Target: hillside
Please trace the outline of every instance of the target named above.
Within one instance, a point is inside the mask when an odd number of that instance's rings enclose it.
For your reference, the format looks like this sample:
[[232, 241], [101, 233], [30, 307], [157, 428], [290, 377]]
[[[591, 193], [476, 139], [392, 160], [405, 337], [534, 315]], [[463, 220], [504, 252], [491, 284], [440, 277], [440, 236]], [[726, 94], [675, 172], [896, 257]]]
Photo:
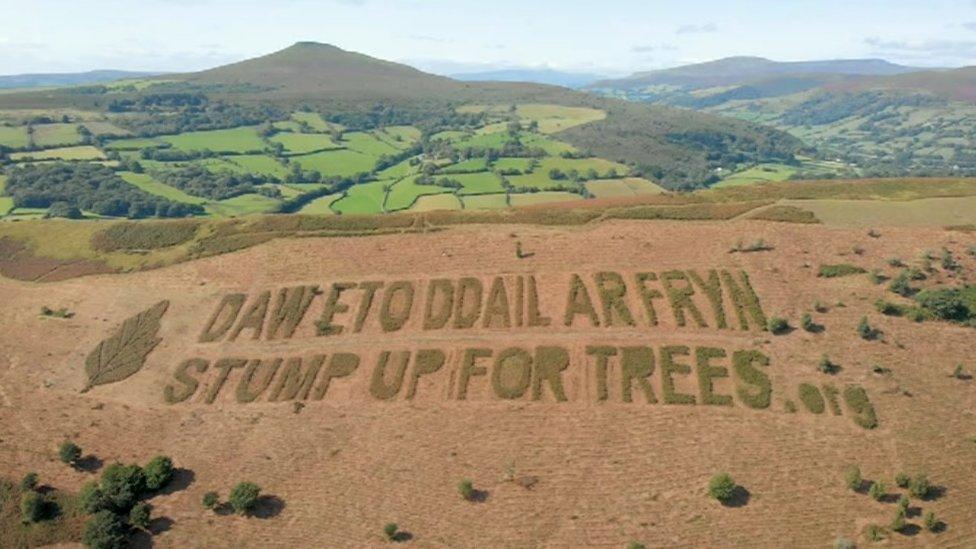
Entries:
[[654, 71], [640, 72], [625, 78], [599, 81], [591, 84], [589, 88], [630, 89], [662, 85], [679, 86], [689, 89], [697, 89], [742, 84], [775, 76], [792, 75], [818, 75], [831, 76], [854, 75], [895, 75], [921, 70], [914, 68], [895, 64], [879, 59], [859, 59], [792, 62], [780, 62], [758, 57], [730, 57], [713, 61]]
[[21, 74], [13, 75], [0, 75], [0, 89], [71, 86], [111, 82], [124, 79], [143, 78], [160, 74], [159, 72], [122, 71], [117, 70], [97, 70], [88, 72], [70, 73]]
[[[594, 84], [591, 88], [602, 95], [640, 102], [683, 107], [769, 125], [788, 132], [818, 150], [821, 157], [842, 163], [844, 172], [863, 176], [932, 175], [976, 175], [976, 158], [972, 154], [976, 129], [976, 72], [971, 68], [948, 70], [923, 70], [875, 60], [826, 61], [779, 63], [757, 58], [731, 58], [712, 62], [638, 74], [630, 78]], [[827, 176], [831, 171], [800, 173], [804, 176]]]
[[117, 217], [228, 217], [259, 213], [367, 214], [409, 210], [494, 208], [661, 192], [663, 188], [699, 188], [745, 163], [792, 162], [802, 143], [774, 129], [679, 109], [644, 106], [536, 83], [460, 82], [323, 44], [299, 43], [276, 53], [201, 72], [34, 92], [0, 94], [0, 162], [7, 165], [0, 218], [24, 220], [50, 215], [78, 218]]

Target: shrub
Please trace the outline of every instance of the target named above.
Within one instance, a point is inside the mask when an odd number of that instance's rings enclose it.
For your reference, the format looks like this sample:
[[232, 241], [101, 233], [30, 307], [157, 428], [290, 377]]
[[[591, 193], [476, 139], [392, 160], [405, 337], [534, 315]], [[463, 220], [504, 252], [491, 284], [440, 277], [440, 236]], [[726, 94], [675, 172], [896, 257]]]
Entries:
[[130, 465], [126, 466], [116, 463], [107, 467], [103, 472], [101, 480], [101, 491], [107, 502], [117, 512], [128, 512], [145, 490], [145, 477], [142, 469], [137, 465]]
[[881, 527], [872, 524], [867, 527], [866, 531], [866, 535], [869, 540], [873, 542], [881, 542], [884, 538], [884, 531]]
[[863, 339], [868, 341], [876, 339], [878, 336], [878, 331], [870, 325], [868, 319], [865, 315], [861, 319], [858, 325], [857, 330], [858, 335]]
[[112, 512], [105, 509], [94, 514], [90, 520], [85, 524], [82, 536], [82, 542], [88, 549], [124, 549], [127, 545], [127, 529], [121, 518]]
[[901, 267], [905, 267], [905, 264], [900, 258], [894, 257], [887, 259], [888, 266], [899, 268]]
[[627, 546], [627, 549], [646, 549], [645, 545], [635, 541], [630, 541]]
[[875, 309], [880, 313], [887, 316], [901, 316], [905, 314], [905, 310], [902, 306], [882, 299], [880, 299], [875, 302]]
[[732, 498], [736, 485], [732, 477], [727, 473], [722, 473], [714, 476], [710, 479], [708, 487], [708, 492], [711, 497], [721, 502], [726, 502]]
[[854, 491], [860, 490], [863, 484], [863, 480], [860, 469], [855, 465], [851, 465], [845, 473], [845, 483], [847, 487]]
[[260, 496], [260, 487], [253, 483], [249, 482], [241, 482], [233, 487], [229, 495], [229, 502], [234, 511], [240, 514], [245, 514], [253, 510], [257, 503]]
[[854, 541], [847, 538], [837, 538], [834, 543], [834, 549], [855, 549], [856, 545]]
[[944, 270], [951, 271], [959, 270], [960, 266], [959, 264], [955, 259], [951, 251], [947, 248], [943, 248], [941, 255], [941, 264]]
[[151, 510], [151, 506], [145, 502], [141, 502], [132, 507], [129, 516], [129, 524], [134, 527], [144, 530], [148, 530], [151, 520], [150, 516]]
[[921, 499], [926, 499], [930, 494], [932, 488], [927, 476], [923, 474], [918, 474], [909, 483], [908, 489], [911, 496]]
[[945, 288], [941, 289], [926, 290], [918, 294], [915, 299], [923, 309], [939, 319], [943, 320], [960, 322], [968, 319], [976, 314], [976, 309], [971, 311], [967, 299], [976, 303], [976, 289], [970, 288]]
[[898, 532], [904, 529], [906, 525], [906, 513], [904, 509], [898, 508], [889, 526], [892, 531]]
[[74, 465], [81, 456], [81, 448], [71, 441], [64, 441], [59, 448], [59, 458], [64, 463]]
[[217, 492], [213, 491], [209, 491], [205, 493], [202, 499], [202, 504], [204, 508], [212, 510], [219, 504], [219, 496]]
[[88, 481], [82, 488], [79, 494], [79, 504], [84, 511], [89, 514], [93, 514], [99, 511], [108, 509], [110, 505], [103, 493], [97, 481]]
[[812, 316], [808, 313], [804, 313], [802, 317], [800, 322], [802, 329], [808, 332], [814, 332], [818, 331], [820, 327], [813, 321]]
[[872, 284], [879, 285], [883, 283], [887, 279], [880, 270], [875, 269], [869, 273], [869, 279]]
[[33, 490], [37, 487], [38, 483], [38, 477], [37, 473], [33, 472], [28, 472], [22, 479], [19, 486], [22, 491], [26, 491]]
[[768, 323], [767, 328], [772, 334], [776, 335], [780, 335], [786, 333], [790, 328], [788, 321], [782, 318], [776, 317], [770, 319]]
[[168, 456], [156, 456], [147, 464], [144, 470], [146, 488], [151, 491], [159, 490], [167, 485], [172, 479], [174, 472], [172, 461]]
[[912, 296], [915, 292], [914, 288], [911, 287], [909, 272], [903, 270], [892, 280], [888, 287], [889, 291], [901, 296], [906, 297]]
[[472, 482], [468, 479], [464, 479], [458, 483], [458, 491], [462, 498], [469, 501], [473, 499], [475, 493]]
[[939, 528], [939, 522], [936, 516], [933, 511], [929, 511], [924, 514], [923, 520], [923, 524], [926, 530], [933, 532], [937, 531]]
[[34, 491], [30, 491], [22, 495], [20, 503], [20, 509], [22, 521], [26, 524], [42, 521], [45, 517], [46, 503], [42, 495]]
[[392, 522], [387, 524], [383, 527], [383, 531], [387, 540], [390, 541], [394, 541], [397, 539], [398, 529], [398, 525]]
[[866, 270], [857, 266], [849, 264], [839, 264], [837, 265], [820, 265], [818, 272], [818, 277], [825, 278], [836, 278], [866, 273]]
[[898, 508], [903, 510], [907, 513], [908, 509], [910, 506], [910, 500], [906, 495], [901, 495], [898, 501]]
[[883, 500], [887, 493], [887, 488], [884, 482], [879, 480], [873, 483], [869, 489], [868, 495], [877, 502]]
[[835, 374], [839, 369], [839, 367], [831, 361], [829, 357], [825, 353], [821, 358], [818, 364], [818, 369], [821, 373], [828, 374]]
[[895, 476], [895, 482], [898, 487], [903, 488], [908, 488], [910, 481], [910, 476], [905, 473], [900, 473]]

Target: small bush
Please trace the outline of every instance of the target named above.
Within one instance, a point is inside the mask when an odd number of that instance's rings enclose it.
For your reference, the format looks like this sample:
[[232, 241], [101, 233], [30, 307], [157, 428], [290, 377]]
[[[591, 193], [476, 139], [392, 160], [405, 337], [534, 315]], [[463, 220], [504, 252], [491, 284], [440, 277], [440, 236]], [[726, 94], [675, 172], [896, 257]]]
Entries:
[[873, 542], [879, 542], [883, 540], [885, 536], [884, 531], [880, 526], [874, 525], [869, 525], [866, 530], [866, 535], [869, 540]]
[[860, 490], [863, 484], [863, 479], [859, 467], [855, 466], [850, 466], [845, 473], [845, 483], [848, 488], [854, 491]]
[[808, 332], [815, 332], [819, 331], [821, 327], [814, 322], [811, 315], [809, 313], [805, 313], [801, 318], [801, 322], [800, 322], [802, 329]]
[[910, 275], [908, 271], [902, 270], [891, 282], [888, 288], [891, 292], [904, 297], [909, 297], [913, 295], [915, 291], [910, 282]]
[[898, 508], [889, 526], [892, 531], [896, 532], [900, 532], [905, 528], [906, 524], [906, 512], [904, 509]]
[[151, 520], [151, 506], [144, 502], [140, 502], [132, 508], [129, 514], [129, 524], [134, 527], [144, 530], [148, 530]]
[[923, 520], [923, 524], [926, 530], [933, 532], [937, 531], [939, 528], [939, 522], [936, 516], [933, 511], [929, 511], [924, 514]]
[[727, 502], [732, 498], [736, 485], [732, 477], [727, 473], [722, 473], [714, 476], [710, 479], [708, 487], [708, 492], [711, 497], [721, 502]]
[[875, 269], [869, 273], [869, 279], [872, 284], [879, 285], [886, 281], [887, 279], [880, 270]]
[[927, 476], [923, 474], [918, 474], [910, 482], [908, 488], [910, 495], [913, 497], [921, 499], [925, 499], [930, 495], [932, 488]]
[[907, 511], [910, 506], [910, 499], [905, 495], [900, 495], [898, 502], [898, 508], [904, 510], [907, 514]]
[[847, 538], [837, 538], [834, 543], [834, 549], [855, 549], [856, 545], [854, 541]]
[[821, 358], [818, 364], [818, 371], [825, 374], [835, 374], [839, 369], [839, 367], [831, 361], [829, 357], [825, 353]]
[[899, 258], [895, 257], [891, 258], [890, 257], [887, 261], [888, 265], [892, 267], [901, 268], [906, 266], [904, 262]]
[[80, 457], [82, 452], [80, 447], [71, 441], [64, 441], [59, 448], [59, 458], [63, 463], [72, 465], [75, 464]]
[[234, 511], [240, 514], [246, 514], [253, 510], [257, 503], [260, 496], [260, 487], [253, 483], [249, 482], [241, 482], [233, 487], [229, 495], [229, 502]]
[[156, 456], [147, 464], [144, 470], [146, 488], [151, 491], [159, 490], [167, 485], [172, 479], [174, 472], [172, 460], [166, 456]]
[[211, 510], [215, 508], [219, 503], [219, 496], [217, 492], [213, 491], [209, 491], [205, 493], [202, 499], [202, 505], [207, 509]]
[[475, 491], [472, 482], [468, 479], [464, 479], [458, 483], [458, 491], [462, 498], [469, 501], [473, 499]]
[[632, 541], [627, 545], [627, 549], [646, 549], [645, 545], [635, 541]]
[[876, 501], [882, 501], [887, 494], [887, 487], [883, 481], [875, 481], [871, 486], [868, 493], [870, 497]]
[[41, 521], [45, 518], [46, 510], [46, 503], [42, 495], [34, 491], [29, 491], [22, 495], [20, 503], [20, 510], [23, 523], [27, 524]]
[[384, 535], [388, 541], [394, 541], [397, 539], [398, 529], [398, 524], [390, 522], [386, 524], [383, 529]]
[[880, 332], [871, 326], [866, 316], [863, 316], [858, 324], [857, 331], [858, 335], [864, 340], [870, 341], [876, 339]]
[[90, 520], [85, 524], [82, 535], [82, 542], [88, 549], [123, 549], [128, 546], [127, 541], [127, 528], [121, 518], [112, 512], [105, 509], [94, 514]]
[[910, 481], [910, 476], [905, 473], [900, 473], [895, 476], [895, 482], [898, 487], [903, 488], [908, 488]]
[[33, 490], [37, 487], [38, 483], [38, 477], [37, 473], [33, 472], [28, 472], [22, 479], [20, 483], [20, 489], [23, 491], [29, 491]]
[[774, 317], [768, 321], [767, 329], [774, 335], [780, 335], [785, 333], [789, 331], [790, 327], [788, 321], [782, 318]]

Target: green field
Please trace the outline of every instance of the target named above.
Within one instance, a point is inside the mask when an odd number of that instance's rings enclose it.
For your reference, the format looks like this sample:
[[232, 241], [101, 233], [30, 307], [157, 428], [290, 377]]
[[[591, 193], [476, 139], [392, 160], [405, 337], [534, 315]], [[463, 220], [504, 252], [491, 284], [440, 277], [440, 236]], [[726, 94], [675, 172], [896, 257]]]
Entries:
[[341, 145], [351, 150], [376, 158], [382, 155], [394, 155], [400, 152], [398, 148], [378, 138], [374, 134], [363, 132], [351, 132], [343, 134]]
[[33, 138], [34, 144], [38, 147], [51, 147], [73, 145], [81, 142], [82, 138], [77, 129], [77, 124], [44, 124], [33, 126]]
[[[0, 196], [0, 217], [2, 217], [9, 213], [14, 207], [13, 199], [9, 197]], [[0, 195], [2, 195], [5, 187], [6, 181], [6, 176], [0, 174]]]
[[545, 104], [519, 104], [516, 109], [516, 114], [523, 122], [534, 121], [538, 123], [539, 131], [545, 134], [555, 133], [572, 127], [604, 119], [607, 114], [603, 111], [596, 109]]
[[341, 146], [333, 141], [330, 135], [326, 134], [282, 133], [279, 133], [270, 138], [271, 142], [281, 143], [287, 153], [294, 154], [306, 154], [319, 151], [342, 148]]
[[584, 184], [588, 191], [594, 196], [598, 198], [609, 198], [625, 196], [633, 196], [645, 194], [658, 194], [664, 192], [664, 189], [652, 182], [642, 178], [621, 178], [623, 179], [601, 180], [588, 181]]
[[465, 196], [461, 198], [465, 208], [473, 210], [480, 209], [498, 209], [508, 207], [505, 194], [488, 194], [484, 195], [479, 195]]
[[449, 174], [456, 173], [466, 173], [481, 172], [487, 170], [487, 160], [483, 157], [467, 159], [466, 160], [447, 166], [441, 169], [441, 173]]
[[127, 182], [151, 194], [159, 196], [173, 201], [194, 204], [203, 204], [207, 202], [204, 198], [196, 197], [185, 193], [181, 190], [157, 181], [148, 174], [139, 174], [131, 172], [119, 172], [120, 177]]
[[28, 146], [29, 142], [26, 126], [0, 126], [0, 146], [11, 148], [20, 148]]
[[496, 170], [508, 170], [515, 169], [524, 172], [529, 171], [533, 160], [529, 158], [517, 158], [503, 157], [495, 160], [492, 167]]
[[399, 179], [416, 172], [418, 167], [410, 165], [410, 158], [378, 172], [377, 175], [380, 179]]
[[479, 172], [481, 173], [463, 174], [452, 174], [449, 177], [460, 182], [463, 187], [458, 194], [464, 195], [498, 193], [505, 190], [499, 177], [491, 172]]
[[759, 183], [774, 181], [785, 181], [797, 172], [796, 167], [779, 164], [763, 164], [729, 175], [713, 186], [717, 188], [742, 185], [748, 185]]
[[216, 152], [243, 153], [259, 151], [263, 151], [266, 147], [256, 132], [254, 127], [240, 127], [231, 129], [191, 132], [176, 135], [164, 136], [159, 139], [171, 144], [175, 148], [187, 151], [195, 151], [210, 150]]
[[9, 156], [14, 162], [34, 160], [38, 161], [49, 160], [65, 160], [69, 161], [92, 160], [103, 160], [106, 158], [100, 150], [92, 146], [87, 145], [70, 147], [56, 148], [28, 152], [14, 153]]
[[320, 115], [316, 113], [306, 112], [296, 112], [292, 114], [292, 119], [298, 122], [304, 122], [315, 131], [322, 132], [328, 131], [331, 127], [335, 127], [341, 130], [341, 126], [328, 123], [329, 122], [324, 121]]
[[326, 176], [349, 176], [364, 172], [369, 172], [374, 168], [377, 158], [350, 150], [336, 150], [310, 154], [310, 155], [292, 157], [291, 161], [296, 162], [305, 170], [316, 170]]
[[305, 205], [299, 212], [300, 214], [317, 215], [333, 215], [335, 212], [331, 209], [331, 205], [337, 200], [342, 197], [342, 193], [335, 193], [318, 198]]
[[83, 124], [92, 134], [97, 136], [104, 135], [130, 135], [130, 132], [107, 121], [85, 121]]
[[288, 174], [288, 169], [273, 157], [265, 155], [237, 155], [224, 158], [229, 162], [235, 164], [241, 168], [246, 172], [251, 173], [269, 176], [279, 179], [283, 179]]
[[205, 207], [207, 211], [213, 215], [227, 217], [247, 215], [261, 213], [266, 213], [274, 210], [278, 205], [280, 201], [258, 194], [247, 194], [216, 202], [208, 202]]
[[379, 133], [389, 137], [391, 144], [401, 149], [406, 147], [415, 142], [420, 140], [421, 136], [421, 131], [413, 126], [389, 126], [382, 129]]
[[392, 211], [406, 209], [410, 208], [420, 196], [448, 193], [452, 193], [453, 189], [431, 185], [419, 185], [415, 183], [416, 177], [404, 179], [393, 185], [386, 199], [386, 211]]
[[605, 178], [613, 169], [620, 175], [624, 175], [629, 171], [627, 167], [621, 164], [598, 158], [572, 159], [557, 157], [547, 157], [539, 160], [539, 165], [532, 173], [515, 176], [508, 176], [508, 180], [516, 188], [549, 189], [560, 186], [574, 185], [570, 179], [554, 180], [550, 177], [550, 170], [558, 169], [568, 176], [571, 170], [576, 170], [581, 178], [586, 178], [590, 169], [594, 170], [599, 178]]
[[411, 211], [418, 211], [455, 210], [461, 209], [461, 203], [457, 196], [453, 194], [446, 194], [427, 195], [419, 197], [411, 209]]
[[379, 213], [383, 212], [383, 206], [385, 195], [384, 186], [392, 184], [390, 181], [376, 181], [373, 182], [355, 185], [348, 189], [346, 196], [333, 203], [332, 209], [343, 214], [362, 214]]

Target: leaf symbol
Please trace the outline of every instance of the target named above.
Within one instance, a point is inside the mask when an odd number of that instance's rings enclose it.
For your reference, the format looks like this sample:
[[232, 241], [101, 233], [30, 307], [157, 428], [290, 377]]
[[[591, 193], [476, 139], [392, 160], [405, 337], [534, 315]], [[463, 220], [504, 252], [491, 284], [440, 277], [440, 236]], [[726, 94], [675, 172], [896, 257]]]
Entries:
[[86, 359], [85, 368], [88, 378], [83, 393], [98, 385], [112, 383], [124, 380], [139, 371], [143, 366], [148, 355], [162, 339], [156, 336], [160, 326], [160, 321], [169, 306], [169, 301], [164, 300], [133, 317], [126, 320], [115, 334], [99, 343]]

